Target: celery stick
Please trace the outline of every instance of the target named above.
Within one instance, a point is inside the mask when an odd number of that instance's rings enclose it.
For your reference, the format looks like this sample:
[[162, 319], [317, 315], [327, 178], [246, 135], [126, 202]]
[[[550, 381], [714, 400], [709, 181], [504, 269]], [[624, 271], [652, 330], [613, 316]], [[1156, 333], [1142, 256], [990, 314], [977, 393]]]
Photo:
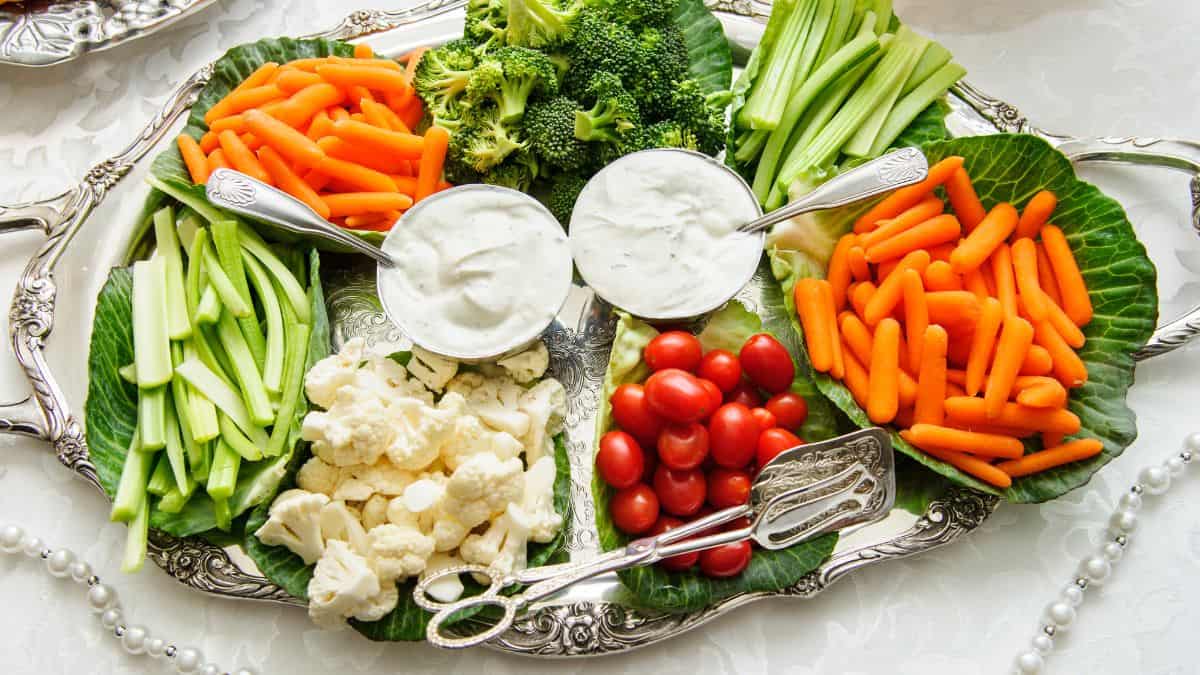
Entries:
[[204, 224], [193, 210], [185, 206], [177, 215], [176, 230], [177, 236], [181, 246], [185, 251], [191, 251], [193, 247], [196, 235], [204, 226]]
[[190, 493], [194, 485], [188, 473], [184, 448], [180, 436], [180, 425], [172, 397], [166, 396], [166, 433], [165, 454], [169, 461], [171, 470], [177, 487], [182, 492]]
[[253, 423], [242, 399], [231, 387], [196, 358], [186, 358], [177, 370], [189, 384], [214, 403], [217, 408], [228, 416], [257, 445], [265, 445], [267, 437], [260, 427]]
[[201, 292], [204, 287], [204, 273], [203, 252], [208, 240], [207, 229], [201, 228], [194, 233], [192, 241], [188, 249], [188, 263], [185, 281], [185, 297], [187, 301], [188, 313], [194, 316], [197, 311], [201, 298]]
[[944, 94], [952, 86], [966, 74], [966, 69], [956, 63], [951, 62], [945, 65], [898, 102], [892, 110], [880, 131], [872, 148], [872, 155], [882, 154], [920, 113]]
[[166, 387], [158, 387], [154, 389], [139, 389], [138, 404], [138, 425], [142, 449], [146, 451], [154, 451], [164, 448], [166, 441]]
[[144, 563], [147, 550], [147, 546], [149, 519], [149, 498], [143, 494], [137, 510], [132, 520], [129, 524], [122, 562], [120, 568], [123, 573], [134, 573], [140, 571]]
[[188, 337], [192, 329], [185, 294], [185, 279], [182, 256], [172, 209], [168, 206], [156, 212], [153, 217], [158, 256], [163, 258], [165, 281], [165, 294], [168, 332], [172, 340], [179, 340]]
[[256, 425], [265, 427], [273, 421], [274, 417], [269, 398], [255, 359], [246, 342], [245, 338], [232, 317], [223, 313], [217, 327], [219, 340], [230, 359], [233, 369], [232, 373], [239, 385], [252, 421]]
[[158, 496], [162, 496], [175, 486], [169, 459], [165, 453], [155, 453], [157, 460], [146, 486], [146, 492]]
[[211, 465], [212, 449], [213, 443], [203, 443], [199, 445], [199, 455], [197, 463], [190, 466], [193, 479], [199, 484], [203, 484], [207, 483], [209, 473]]
[[[188, 427], [194, 444], [202, 444], [216, 437], [219, 433], [215, 406], [209, 399], [187, 383], [177, 371], [176, 378], [184, 384], [185, 396], [176, 395], [176, 401], [186, 398], [188, 403], [186, 416], [181, 415], [181, 420], [186, 417]], [[190, 355], [196, 355], [196, 348], [193, 342], [189, 340], [181, 345], [179, 360], [175, 363], [176, 367]], [[188, 445], [189, 458], [191, 458], [192, 446]]]
[[125, 458], [110, 513], [110, 520], [114, 522], [128, 522], [135, 517], [137, 508], [144, 497], [147, 484], [157, 453], [141, 451], [140, 435], [136, 429]]
[[738, 137], [742, 139], [736, 142], [737, 147], [734, 153], [735, 160], [740, 164], [749, 164], [761, 153], [764, 146], [772, 132], [764, 129], [755, 129]]
[[216, 447], [206, 488], [207, 493], [215, 500], [227, 500], [233, 493], [236, 485], [241, 457], [222, 439], [217, 441]]
[[[192, 394], [189, 387], [182, 377], [177, 376], [172, 378], [171, 387], [171, 395], [179, 425], [182, 444], [190, 466], [194, 466], [200, 456], [200, 450], [192, 424], [193, 411]], [[174, 365], [180, 364], [184, 359], [184, 346], [180, 343], [172, 343], [172, 357]], [[201, 419], [201, 424], [206, 424], [207, 420]], [[212, 407], [209, 401], [208, 406]]]
[[741, 125], [754, 129], [773, 130], [778, 124], [788, 95], [793, 88], [793, 83], [808, 75], [800, 69], [806, 43], [812, 40], [820, 41], [824, 35], [813, 35], [813, 28], [818, 13], [822, 8], [829, 7], [829, 0], [806, 0], [793, 10], [776, 40], [775, 47], [757, 78], [760, 84], [751, 91], [738, 117]]
[[146, 261], [134, 262], [133, 269], [132, 311], [134, 352], [139, 388], [153, 388], [166, 384], [171, 378], [170, 342], [166, 316], [165, 278], [163, 258], [157, 257]]
[[220, 263], [210, 246], [205, 246], [202, 254], [202, 258], [209, 281], [210, 287], [214, 289], [224, 307], [235, 317], [248, 317], [252, 315], [252, 308], [243, 300], [236, 287], [222, 268]]
[[854, 10], [855, 0], [834, 0], [833, 13], [830, 21], [829, 28], [813, 66], [815, 68], [819, 67], [827, 61], [840, 49], [855, 36], [849, 32], [850, 25], [854, 18]]
[[219, 340], [216, 325], [212, 326], [203, 326], [195, 333], [202, 338], [195, 341], [197, 352], [202, 361], [207, 365], [225, 382], [232, 388], [234, 384], [234, 379], [230, 374], [233, 370], [232, 363]]
[[243, 251], [244, 263], [265, 315], [267, 327], [265, 358], [263, 368], [263, 377], [264, 383], [269, 392], [279, 392], [281, 388], [282, 375], [284, 363], [284, 346], [285, 338], [283, 320], [279, 301], [273, 282], [263, 266], [247, 252]]
[[130, 384], [137, 385], [137, 375], [136, 364], [132, 363], [121, 367], [117, 370], [120, 377]]
[[279, 284], [297, 316], [302, 323], [308, 324], [312, 322], [311, 310], [305, 288], [276, 255], [272, 252], [263, 239], [246, 225], [242, 223], [240, 231], [240, 239], [242, 246], [263, 264]]
[[951, 61], [952, 56], [949, 50], [935, 41], [930, 41], [926, 49], [917, 63], [901, 91], [901, 97], [905, 96]]
[[219, 296], [211, 284], [207, 284], [202, 293], [194, 315], [197, 324], [211, 325], [216, 323], [219, 319], [222, 309]]
[[920, 57], [926, 50], [930, 42], [927, 38], [903, 29], [906, 33], [905, 38], [910, 44], [914, 52], [910, 57], [906, 69], [900, 71], [901, 75], [886, 85], [886, 93], [855, 132], [841, 152], [852, 157], [867, 157], [874, 142], [888, 115], [900, 97], [900, 92]]
[[183, 508], [189, 500], [191, 495], [183, 495], [177, 488], [173, 488], [166, 492], [158, 502], [155, 508], [160, 512], [173, 514], [181, 512]]
[[231, 512], [228, 499], [217, 499], [213, 498], [213, 509], [217, 528], [223, 531], [228, 532], [231, 528], [232, 513]]
[[221, 431], [221, 440], [247, 461], [256, 461], [263, 458], [263, 450], [246, 437], [226, 415], [220, 415], [219, 420]]
[[248, 316], [239, 316], [238, 324], [252, 355], [261, 368], [265, 358], [266, 344], [265, 338], [262, 334], [251, 297], [242, 255], [242, 250], [239, 240], [239, 230], [237, 221], [227, 219], [214, 222], [211, 228], [213, 244], [222, 268], [243, 300], [250, 309]]
[[208, 202], [206, 198], [196, 196], [186, 191], [173, 186], [151, 174], [146, 177], [147, 184], [169, 195], [192, 209], [202, 217], [211, 222], [228, 217]]
[[281, 402], [265, 453], [269, 456], [279, 456], [286, 449], [291, 424], [296, 412], [296, 408], [301, 404], [304, 371], [307, 359], [310, 333], [310, 329], [306, 324], [290, 323], [287, 327], [287, 352], [285, 360], [285, 376]]

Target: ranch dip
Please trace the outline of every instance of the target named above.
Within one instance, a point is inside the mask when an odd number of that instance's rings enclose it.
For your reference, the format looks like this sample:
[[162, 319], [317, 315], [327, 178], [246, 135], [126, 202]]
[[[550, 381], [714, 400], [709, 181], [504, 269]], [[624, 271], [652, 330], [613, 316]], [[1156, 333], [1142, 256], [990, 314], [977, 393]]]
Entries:
[[762, 254], [763, 235], [736, 233], [736, 227], [762, 214], [751, 190], [737, 175], [706, 156], [682, 150], [652, 150], [630, 154], [605, 167], [588, 182], [575, 205], [570, 226], [571, 251], [581, 275], [603, 299], [644, 319], [678, 319], [696, 316], [715, 309], [736, 294], [751, 278]]
[[569, 291], [572, 275], [569, 245], [560, 225], [548, 211], [533, 198], [512, 190], [482, 184], [453, 188], [428, 198], [409, 210], [394, 227], [381, 248], [395, 260], [395, 266], [379, 265], [377, 280], [379, 295], [388, 314], [414, 343], [443, 356], [467, 359], [494, 357], [521, 346], [540, 335], [558, 313]]

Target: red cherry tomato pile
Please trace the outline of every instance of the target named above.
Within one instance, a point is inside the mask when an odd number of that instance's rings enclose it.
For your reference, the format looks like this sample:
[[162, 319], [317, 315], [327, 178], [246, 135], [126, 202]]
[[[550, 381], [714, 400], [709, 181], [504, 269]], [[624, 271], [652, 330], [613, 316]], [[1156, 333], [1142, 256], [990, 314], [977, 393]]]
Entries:
[[[783, 451], [804, 442], [794, 433], [807, 418], [807, 404], [801, 396], [788, 391], [794, 378], [794, 364], [785, 347], [767, 333], [749, 337], [738, 355], [719, 349], [703, 353], [699, 339], [685, 331], [669, 331], [656, 336], [646, 347], [642, 356], [653, 372], [643, 384], [622, 384], [611, 397], [613, 417], [619, 429], [603, 435], [595, 464], [601, 477], [617, 491], [610, 502], [610, 514], [619, 530], [632, 535], [659, 534], [716, 510], [747, 503], [754, 472]], [[750, 542], [742, 541], [661, 561], [662, 568], [679, 572], [698, 566], [705, 575], [717, 578], [736, 576], [749, 564], [752, 553]], [[733, 523], [727, 527], [742, 527], [745, 523]]]

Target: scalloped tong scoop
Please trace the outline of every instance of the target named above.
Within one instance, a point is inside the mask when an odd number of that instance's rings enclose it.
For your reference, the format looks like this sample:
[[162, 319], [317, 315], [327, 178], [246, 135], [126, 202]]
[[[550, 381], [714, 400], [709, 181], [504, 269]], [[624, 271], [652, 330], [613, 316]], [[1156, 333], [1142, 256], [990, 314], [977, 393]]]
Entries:
[[[603, 574], [654, 563], [670, 557], [749, 539], [768, 550], [782, 549], [822, 534], [885, 518], [895, 501], [894, 459], [889, 435], [880, 428], [869, 428], [821, 442], [806, 444], [784, 451], [762, 468], [752, 485], [748, 504], [727, 508], [656, 536], [637, 539], [622, 547], [589, 560], [532, 568], [501, 576], [484, 565], [463, 565], [443, 569], [420, 581], [414, 590], [415, 603], [434, 614], [427, 627], [428, 642], [443, 648], [463, 648], [477, 645], [503, 634], [514, 622], [519, 611], [576, 583]], [[479, 633], [444, 635], [441, 627], [459, 611], [493, 606], [503, 613], [498, 622]], [[489, 580], [483, 593], [451, 602], [441, 602], [427, 593], [437, 581], [465, 573]], [[717, 526], [747, 517], [751, 524], [723, 531], [713, 531]], [[502, 591], [516, 585], [526, 588], [509, 596]]]

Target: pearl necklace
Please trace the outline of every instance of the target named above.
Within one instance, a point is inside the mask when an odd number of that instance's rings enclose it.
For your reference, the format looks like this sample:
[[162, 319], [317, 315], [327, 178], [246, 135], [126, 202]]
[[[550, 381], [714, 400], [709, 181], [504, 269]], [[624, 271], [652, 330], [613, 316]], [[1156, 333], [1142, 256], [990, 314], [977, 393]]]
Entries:
[[1064, 587], [1057, 598], [1046, 607], [1040, 628], [1031, 640], [1030, 647], [1017, 655], [1012, 672], [1018, 675], [1036, 675], [1042, 672], [1047, 658], [1053, 649], [1055, 634], [1066, 631], [1076, 618], [1077, 609], [1084, 600], [1084, 591], [1090, 586], [1103, 584], [1111, 574], [1113, 565], [1121, 560], [1131, 534], [1137, 527], [1137, 511], [1142, 507], [1143, 495], [1159, 496], [1169, 489], [1173, 477], [1181, 475], [1200, 450], [1200, 432], [1193, 432], [1184, 439], [1182, 451], [1167, 458], [1162, 464], [1145, 467], [1138, 474], [1137, 482], [1119, 498], [1117, 507], [1109, 518], [1107, 531], [1111, 539], [1102, 544], [1099, 551], [1086, 557], [1078, 566], [1076, 579]]
[[[69, 577], [76, 582], [87, 586], [87, 600], [92, 613], [98, 615], [103, 627], [112, 631], [113, 636], [119, 640], [123, 649], [133, 655], [145, 654], [153, 658], [170, 660], [180, 674], [219, 675], [223, 672], [216, 664], [204, 662], [203, 655], [199, 649], [187, 647], [179, 648], [164, 639], [152, 636], [146, 627], [139, 625], [126, 626], [116, 592], [111, 586], [101, 583], [88, 562], [77, 558], [73, 552], [65, 548], [53, 550], [47, 547], [40, 538], [26, 534], [21, 528], [11, 524], [0, 527], [0, 552], [13, 555], [21, 553], [30, 558], [40, 558], [45, 561], [45, 568], [51, 576], [61, 579]], [[254, 671], [244, 667], [233, 675], [254, 675]]]

